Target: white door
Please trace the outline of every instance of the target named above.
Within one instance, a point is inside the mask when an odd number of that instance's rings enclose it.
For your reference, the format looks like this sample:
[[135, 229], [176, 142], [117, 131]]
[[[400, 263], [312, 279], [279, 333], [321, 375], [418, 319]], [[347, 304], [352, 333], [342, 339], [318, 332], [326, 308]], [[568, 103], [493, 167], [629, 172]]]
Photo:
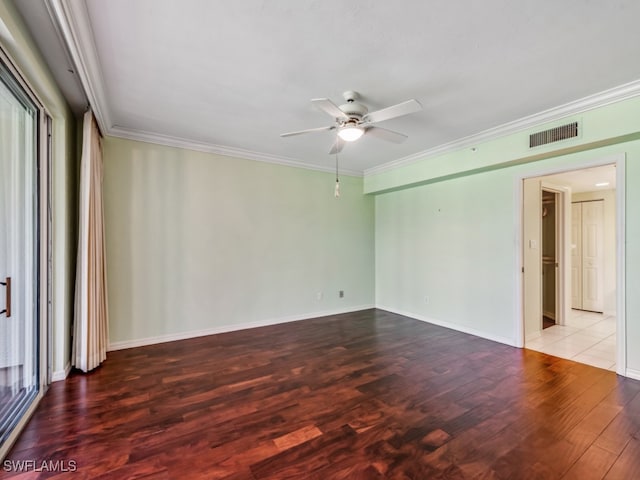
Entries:
[[604, 240], [604, 200], [582, 202], [582, 304], [584, 310], [602, 312], [604, 304], [604, 256], [603, 252]]
[[583, 309], [582, 300], [582, 203], [572, 203], [571, 228], [571, 306], [575, 309]]

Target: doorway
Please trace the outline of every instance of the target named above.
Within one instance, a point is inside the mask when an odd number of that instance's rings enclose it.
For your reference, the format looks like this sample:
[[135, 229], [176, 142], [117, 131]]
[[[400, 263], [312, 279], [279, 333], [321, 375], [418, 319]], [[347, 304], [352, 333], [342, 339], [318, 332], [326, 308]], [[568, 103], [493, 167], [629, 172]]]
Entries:
[[[610, 162], [600, 165], [561, 173], [549, 172], [545, 175], [523, 179], [522, 243], [523, 279], [523, 304], [524, 346], [534, 350], [612, 370], [624, 375], [624, 315], [623, 306], [624, 282], [620, 274], [624, 251], [619, 241], [622, 225], [623, 193], [617, 186], [623, 183], [624, 161]], [[564, 201], [556, 188], [545, 188], [550, 184], [569, 192]], [[558, 304], [564, 300], [564, 308]], [[538, 208], [532, 207], [538, 201]]]
[[559, 274], [559, 265], [557, 253], [560, 248], [559, 241], [559, 217], [558, 213], [559, 199], [558, 200], [559, 193], [554, 191], [549, 190], [542, 187], [542, 218], [541, 225], [542, 247], [542, 328], [543, 330], [556, 324], [556, 320], [558, 320]]

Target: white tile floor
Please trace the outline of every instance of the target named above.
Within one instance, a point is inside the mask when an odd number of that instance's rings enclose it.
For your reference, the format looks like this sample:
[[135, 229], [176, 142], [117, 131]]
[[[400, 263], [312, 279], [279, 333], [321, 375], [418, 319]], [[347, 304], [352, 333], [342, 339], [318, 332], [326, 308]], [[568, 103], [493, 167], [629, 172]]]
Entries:
[[598, 367], [615, 371], [616, 361], [616, 317], [596, 313], [577, 310], [571, 310], [571, 314], [565, 325], [554, 325], [534, 334], [527, 336], [524, 347], [534, 350]]

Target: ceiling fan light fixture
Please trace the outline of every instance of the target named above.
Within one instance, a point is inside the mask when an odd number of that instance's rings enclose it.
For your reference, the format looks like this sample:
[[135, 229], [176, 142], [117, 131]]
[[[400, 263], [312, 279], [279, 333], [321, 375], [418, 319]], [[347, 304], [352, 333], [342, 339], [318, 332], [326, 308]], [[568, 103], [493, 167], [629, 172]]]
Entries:
[[341, 139], [345, 141], [350, 142], [354, 141], [358, 139], [363, 135], [364, 131], [362, 127], [355, 125], [347, 125], [339, 129], [338, 134]]
[[420, 111], [422, 107], [418, 101], [413, 99], [384, 108], [370, 112], [367, 106], [357, 101], [359, 94], [353, 91], [348, 91], [343, 94], [348, 103], [339, 106], [327, 98], [318, 98], [310, 100], [313, 105], [330, 116], [333, 120], [332, 124], [324, 127], [314, 128], [280, 134], [282, 138], [302, 134], [324, 131], [335, 131], [337, 135], [335, 142], [329, 151], [329, 155], [340, 152], [347, 143], [356, 141], [365, 134], [374, 136], [386, 141], [394, 143], [401, 143], [408, 137], [404, 134], [373, 125], [373, 124]]

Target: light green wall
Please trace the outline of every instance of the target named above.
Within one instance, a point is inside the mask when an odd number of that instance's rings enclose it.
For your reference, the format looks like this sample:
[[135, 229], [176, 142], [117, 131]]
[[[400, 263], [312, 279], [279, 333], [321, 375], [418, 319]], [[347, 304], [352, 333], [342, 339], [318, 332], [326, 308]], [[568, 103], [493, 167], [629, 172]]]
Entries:
[[52, 368], [55, 376], [61, 376], [70, 359], [70, 329], [73, 313], [73, 293], [74, 289], [77, 216], [76, 198], [77, 182], [77, 169], [75, 143], [75, 119], [19, 15], [10, 1], [0, 0], [0, 19], [6, 28], [0, 28], [0, 41], [53, 118], [52, 184], [53, 244], [53, 295], [52, 302], [53, 316], [51, 320], [53, 341]]
[[[508, 166], [528, 163], [580, 151], [587, 151], [608, 145], [640, 139], [640, 96], [587, 111], [581, 114], [485, 142], [475, 146], [475, 150], [465, 148], [421, 160], [383, 172], [365, 176], [365, 193], [379, 193], [428, 183]], [[529, 134], [575, 121], [580, 122], [580, 135], [576, 138], [563, 141], [560, 145], [554, 143], [529, 149]]]
[[[376, 195], [376, 303], [380, 307], [402, 312], [421, 318], [430, 319], [491, 338], [512, 343], [516, 342], [515, 324], [518, 319], [515, 286], [518, 264], [517, 219], [516, 178], [539, 173], [545, 169], [562, 166], [571, 169], [584, 163], [622, 153], [626, 153], [626, 257], [627, 367], [636, 375], [640, 374], [640, 350], [634, 347], [640, 343], [640, 296], [633, 294], [640, 289], [640, 230], [640, 217], [636, 214], [640, 207], [640, 141], [636, 140], [577, 153], [566, 154], [532, 163], [501, 168]], [[390, 179], [378, 179], [379, 184], [390, 184], [398, 180], [397, 173], [389, 172]], [[490, 159], [479, 157], [479, 163], [489, 163]], [[451, 168], [455, 169], [456, 159], [453, 155]], [[477, 153], [482, 156], [482, 144]]]
[[514, 305], [512, 300], [514, 256], [508, 252], [513, 251], [514, 231], [513, 175], [505, 170], [457, 179], [376, 196], [376, 303], [380, 307], [450, 324], [503, 341], [514, 337], [513, 323]]
[[[332, 198], [332, 175], [111, 138], [105, 139], [105, 183], [111, 341], [122, 344], [144, 340], [358, 308], [374, 303], [374, 284], [377, 305], [432, 319], [503, 341], [513, 340], [516, 309], [513, 287], [516, 261], [514, 178], [545, 166], [572, 165], [613, 153], [626, 152], [626, 261], [628, 368], [640, 373], [640, 295], [640, 269], [640, 216], [634, 215], [640, 207], [640, 98], [634, 98], [567, 118], [583, 122], [580, 138], [528, 152], [526, 131], [478, 145], [475, 151], [466, 149], [427, 159], [361, 179], [343, 176], [343, 198]], [[69, 361], [75, 251], [77, 174], [74, 119], [10, 0], [0, 0], [0, 40], [45, 104], [54, 119], [53, 184], [53, 371], [62, 372]], [[374, 230], [373, 196], [362, 196], [362, 191], [376, 193]], [[336, 298], [339, 289], [345, 290], [345, 299]]]
[[[118, 347], [185, 334], [212, 331], [372, 306], [374, 301], [374, 198], [362, 194], [362, 178], [343, 176], [341, 180], [342, 197], [333, 197], [334, 178], [331, 174], [114, 138], [104, 140], [104, 177], [109, 293], [110, 341]], [[338, 290], [345, 290], [344, 298], [338, 298]], [[323, 298], [318, 301], [317, 292], [323, 292]]]

